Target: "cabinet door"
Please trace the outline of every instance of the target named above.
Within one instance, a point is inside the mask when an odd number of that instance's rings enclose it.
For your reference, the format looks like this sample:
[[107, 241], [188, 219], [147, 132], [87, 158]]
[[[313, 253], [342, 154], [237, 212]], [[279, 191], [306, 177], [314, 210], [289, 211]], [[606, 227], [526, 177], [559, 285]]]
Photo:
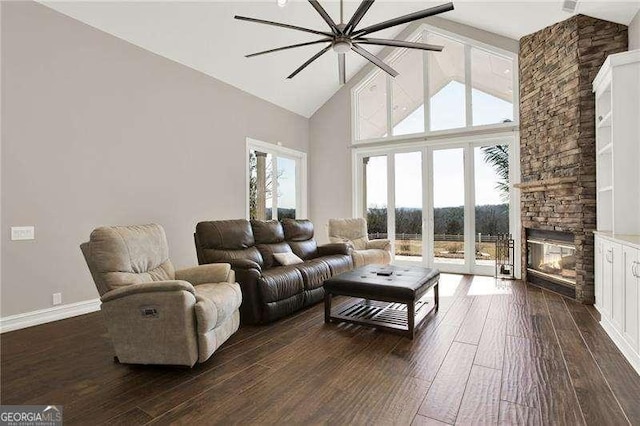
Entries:
[[602, 240], [602, 299], [601, 312], [607, 319], [611, 319], [612, 299], [613, 260], [612, 258], [613, 254], [612, 243], [607, 240]]
[[602, 269], [603, 265], [603, 257], [602, 240], [596, 235], [594, 244], [595, 246], [595, 253], [594, 258], [595, 262], [594, 269], [595, 278], [594, 276], [595, 292], [595, 305], [600, 312], [601, 312], [603, 303], [602, 297], [603, 279]]
[[622, 254], [622, 245], [613, 242], [611, 245], [610, 257], [612, 261], [612, 270], [613, 274], [612, 279], [612, 295], [611, 318], [613, 325], [621, 332], [623, 328], [624, 316], [624, 266]]
[[623, 246], [624, 277], [624, 315], [623, 334], [627, 342], [634, 350], [638, 351], [639, 331], [638, 294], [638, 279], [635, 275], [640, 271], [637, 271], [638, 251], [632, 247]]

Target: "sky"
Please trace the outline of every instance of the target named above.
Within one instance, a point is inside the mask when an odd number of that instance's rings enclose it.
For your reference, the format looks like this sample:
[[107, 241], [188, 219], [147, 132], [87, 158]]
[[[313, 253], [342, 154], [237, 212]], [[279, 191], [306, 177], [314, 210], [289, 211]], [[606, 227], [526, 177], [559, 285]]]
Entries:
[[[296, 173], [295, 169], [296, 165], [294, 160], [282, 157], [278, 157], [277, 160], [278, 176], [278, 191], [280, 195], [278, 202], [278, 208], [296, 208], [296, 185], [295, 181]], [[271, 198], [266, 200], [266, 207], [271, 209], [272, 205]], [[268, 157], [268, 162], [270, 162], [270, 154]]]

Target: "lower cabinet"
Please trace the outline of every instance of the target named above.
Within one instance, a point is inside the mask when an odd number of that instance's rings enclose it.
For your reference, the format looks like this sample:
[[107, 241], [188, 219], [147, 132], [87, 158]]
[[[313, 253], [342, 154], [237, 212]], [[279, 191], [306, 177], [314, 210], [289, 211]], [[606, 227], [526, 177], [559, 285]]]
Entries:
[[639, 274], [640, 276], [640, 258], [639, 251], [631, 247], [623, 246], [624, 278], [624, 310], [623, 333], [624, 338], [635, 351], [638, 351], [640, 323], [639, 309], [640, 307], [639, 291], [640, 281]]
[[640, 374], [640, 249], [634, 244], [629, 244], [627, 241], [595, 234], [595, 306], [601, 314], [601, 325], [633, 366]]

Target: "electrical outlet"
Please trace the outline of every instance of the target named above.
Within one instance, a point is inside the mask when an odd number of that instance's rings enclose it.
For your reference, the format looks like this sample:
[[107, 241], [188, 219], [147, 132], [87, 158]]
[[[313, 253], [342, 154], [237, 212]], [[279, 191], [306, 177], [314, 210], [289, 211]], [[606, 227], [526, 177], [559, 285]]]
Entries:
[[53, 305], [58, 305], [62, 304], [62, 294], [60, 293], [54, 293], [53, 296]]
[[35, 226], [17, 226], [15, 227], [11, 227], [11, 241], [24, 240], [35, 240]]

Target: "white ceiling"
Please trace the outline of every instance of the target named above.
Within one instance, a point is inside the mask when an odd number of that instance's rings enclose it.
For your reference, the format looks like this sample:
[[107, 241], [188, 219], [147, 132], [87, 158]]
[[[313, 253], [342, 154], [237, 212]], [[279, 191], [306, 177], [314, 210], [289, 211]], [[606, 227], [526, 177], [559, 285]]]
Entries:
[[[160, 55], [205, 73], [261, 98], [308, 118], [338, 90], [337, 59], [331, 50], [291, 80], [285, 77], [324, 46], [312, 45], [248, 59], [243, 55], [271, 48], [313, 40], [322, 37], [297, 31], [234, 20], [236, 14], [277, 21], [326, 31], [326, 24], [305, 0], [291, 0], [285, 8], [278, 7], [275, 0], [226, 2], [220, 1], [187, 2], [174, 0], [157, 2], [145, 1], [41, 1], [46, 5], [64, 14]], [[439, 16], [515, 39], [567, 18], [572, 15], [561, 10], [562, 0], [512, 1], [494, 1], [467, 0], [455, 2], [455, 10]], [[640, 8], [639, 1], [592, 1], [579, 0], [577, 12], [627, 25]], [[436, 5], [446, 1], [403, 1], [384, 0], [375, 2], [361, 23], [361, 27]], [[352, 52], [347, 55], [347, 78], [351, 77], [365, 65], [365, 60]], [[339, 3], [335, 1], [321, 1], [334, 20], [339, 21]], [[374, 34], [380, 38], [392, 38], [402, 31], [404, 25]], [[345, 21], [353, 12], [360, 1], [345, 1]], [[370, 46], [370, 50], [374, 53], [380, 50]]]

